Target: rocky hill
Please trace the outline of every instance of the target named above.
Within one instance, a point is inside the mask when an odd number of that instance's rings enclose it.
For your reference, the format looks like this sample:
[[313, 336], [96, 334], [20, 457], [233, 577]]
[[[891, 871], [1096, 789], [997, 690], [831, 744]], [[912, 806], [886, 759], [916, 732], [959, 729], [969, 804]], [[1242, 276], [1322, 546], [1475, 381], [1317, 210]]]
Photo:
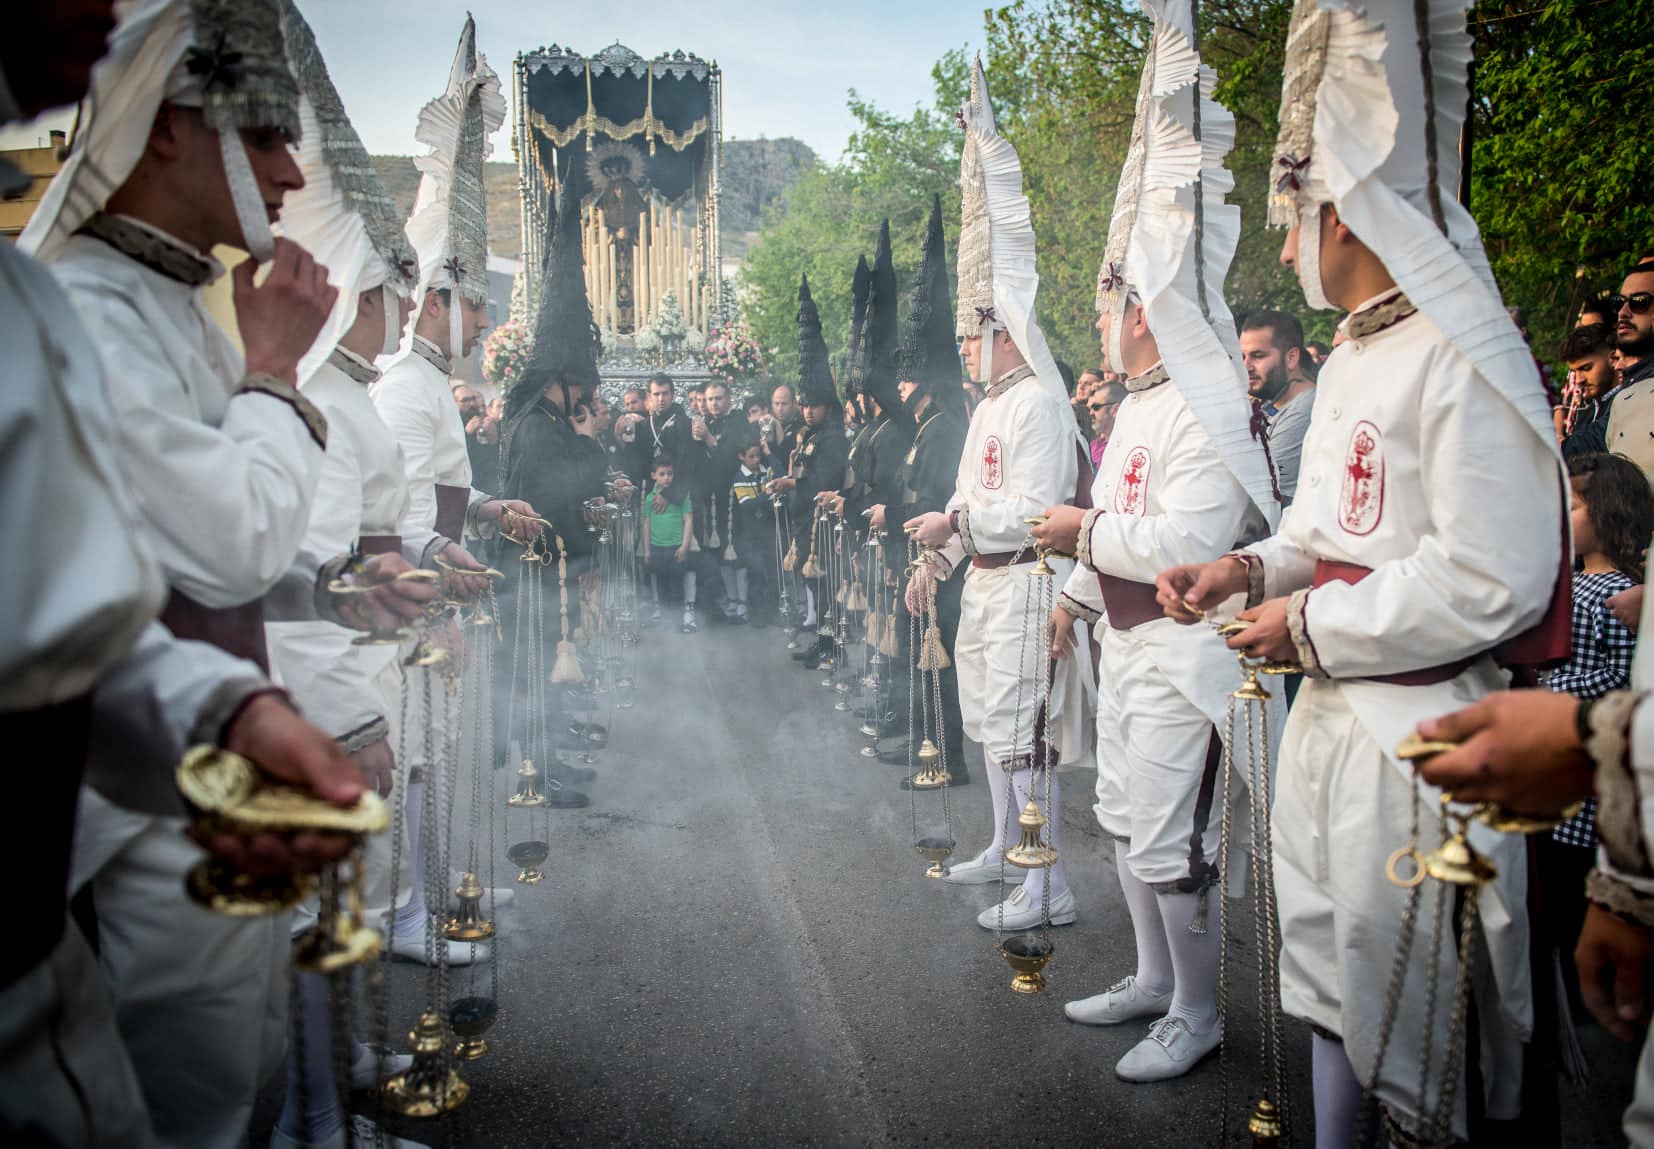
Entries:
[[[725, 257], [741, 258], [756, 237], [764, 210], [817, 162], [814, 152], [799, 140], [788, 139], [724, 140], [721, 209], [721, 230]], [[522, 242], [517, 170], [513, 163], [495, 162], [484, 165], [488, 208], [489, 247], [497, 255], [513, 259], [521, 258]], [[373, 162], [393, 199], [405, 215], [411, 212], [420, 177], [411, 156], [374, 156]]]

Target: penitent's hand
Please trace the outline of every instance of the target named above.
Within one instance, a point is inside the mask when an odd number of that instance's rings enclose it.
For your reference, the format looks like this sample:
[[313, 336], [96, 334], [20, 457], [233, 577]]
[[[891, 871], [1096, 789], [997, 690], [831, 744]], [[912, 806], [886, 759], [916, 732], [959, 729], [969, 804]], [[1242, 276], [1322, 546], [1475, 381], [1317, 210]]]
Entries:
[[[344, 808], [354, 804], [365, 790], [360, 771], [331, 736], [304, 720], [280, 696], [266, 693], [245, 705], [225, 734], [224, 748], [245, 758], [271, 776]], [[227, 834], [208, 834], [199, 840], [203, 847], [235, 868], [252, 874], [272, 874], [302, 870], [315, 870], [346, 855], [352, 843], [347, 835], [306, 832], [292, 835], [260, 834], [249, 837]]]
[[246, 375], [266, 374], [297, 386], [297, 364], [319, 336], [339, 291], [328, 284], [327, 269], [291, 240], [278, 236], [268, 275], [262, 284], [255, 284], [256, 265], [250, 259], [237, 266], [232, 277], [234, 305], [245, 354]]

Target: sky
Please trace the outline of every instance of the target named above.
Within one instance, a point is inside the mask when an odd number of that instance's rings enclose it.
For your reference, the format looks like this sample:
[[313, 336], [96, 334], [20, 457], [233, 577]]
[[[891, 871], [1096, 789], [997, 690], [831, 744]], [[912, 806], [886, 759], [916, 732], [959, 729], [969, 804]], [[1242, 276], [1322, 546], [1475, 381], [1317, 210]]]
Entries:
[[[682, 49], [718, 63], [723, 71], [725, 138], [798, 137], [828, 160], [837, 158], [855, 124], [845, 104], [849, 89], [891, 111], [905, 112], [932, 99], [930, 67], [949, 48], [981, 46], [983, 0], [704, 0], [691, 6], [682, 0], [611, 0], [583, 5], [530, 0], [468, 0], [478, 27], [478, 44], [510, 94], [510, 67], [515, 54], [556, 43], [591, 56], [618, 39], [646, 58]], [[419, 107], [443, 87], [466, 10], [465, 0], [297, 0], [311, 23], [348, 113], [371, 153], [419, 154], [413, 133]], [[0, 147], [28, 145], [50, 125], [38, 124], [0, 133]], [[510, 161], [509, 123], [495, 140], [494, 159]]]

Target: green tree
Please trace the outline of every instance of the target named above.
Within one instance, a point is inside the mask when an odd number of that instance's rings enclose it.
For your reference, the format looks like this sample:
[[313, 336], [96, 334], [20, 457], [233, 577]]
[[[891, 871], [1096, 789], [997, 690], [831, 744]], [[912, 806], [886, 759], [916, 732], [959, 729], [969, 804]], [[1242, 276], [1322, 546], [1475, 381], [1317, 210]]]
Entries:
[[1654, 0], [1482, 0], [1471, 17], [1477, 56], [1473, 84], [1471, 154], [1471, 205], [1507, 303], [1527, 308], [1536, 350], [1544, 358], [1551, 358], [1579, 303], [1602, 288], [1618, 288], [1624, 271], [1654, 244], [1654, 107], [1648, 95], [1654, 88]]
[[851, 281], [858, 255], [872, 256], [881, 220], [890, 219], [898, 283], [905, 298], [918, 267], [932, 195], [941, 194], [950, 251], [957, 237], [959, 210], [957, 183], [961, 135], [955, 125], [955, 112], [963, 97], [967, 73], [964, 53], [951, 52], [931, 70], [937, 93], [934, 105], [903, 116], [887, 112], [851, 93], [848, 105], [859, 124], [838, 164], [818, 164], [766, 212], [765, 226], [741, 273], [747, 296], [746, 316], [775, 378], [786, 382], [797, 375], [797, 290], [801, 274], [808, 274], [830, 352], [841, 354], [848, 332]]

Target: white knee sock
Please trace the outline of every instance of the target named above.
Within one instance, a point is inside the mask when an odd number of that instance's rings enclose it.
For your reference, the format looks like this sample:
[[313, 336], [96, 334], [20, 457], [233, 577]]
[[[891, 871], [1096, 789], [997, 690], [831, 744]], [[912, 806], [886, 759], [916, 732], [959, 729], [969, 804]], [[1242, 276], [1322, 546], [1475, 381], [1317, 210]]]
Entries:
[[1316, 1149], [1346, 1149], [1357, 1142], [1357, 1129], [1364, 1091], [1341, 1043], [1314, 1033], [1312, 1037], [1312, 1073], [1316, 1139]]
[[743, 567], [734, 571], [734, 598], [738, 606], [738, 613], [745, 614], [748, 600], [749, 575], [747, 569]]
[[[277, 1126], [289, 1136], [301, 1142], [318, 1142], [330, 1136], [343, 1127], [345, 1117], [337, 1089], [331, 1050], [332, 1027], [327, 978], [321, 974], [295, 972], [295, 1011], [289, 1022], [290, 1038], [287, 1059], [287, 1092]], [[303, 1058], [299, 1056], [301, 1027]]]
[[718, 567], [721, 582], [723, 586], [725, 600], [732, 602], [737, 600], [737, 573], [736, 569], [724, 563]]
[[405, 822], [408, 846], [402, 865], [402, 874], [407, 876], [411, 892], [408, 901], [396, 909], [393, 918], [393, 932], [400, 936], [421, 936], [426, 928], [428, 916], [424, 894], [425, 873], [423, 853], [424, 845], [423, 824], [423, 798], [430, 772], [429, 767], [422, 767], [422, 780], [408, 783], [405, 788]]
[[800, 624], [801, 628], [813, 628], [816, 624], [816, 605], [813, 590], [806, 585], [805, 590], [806, 608], [804, 618]]
[[1059, 858], [1054, 866], [1030, 871], [1022, 884], [1031, 898], [1044, 898], [1048, 883], [1050, 896], [1054, 899], [1069, 891], [1061, 855], [1059, 836], [1060, 787], [1059, 776], [1055, 770], [1051, 771], [1048, 801], [1044, 779], [1035, 779], [1034, 772], [1030, 769], [1016, 771], [1011, 777], [1013, 801], [1011, 812], [1013, 825], [1010, 833], [1020, 838], [1020, 828], [1015, 826], [1015, 820], [1029, 800], [1035, 801], [1048, 821], [1047, 831], [1051, 845], [1058, 850]]
[[1159, 898], [1149, 886], [1134, 875], [1127, 864], [1129, 846], [1126, 842], [1115, 841], [1117, 873], [1134, 931], [1137, 953], [1136, 983], [1147, 993], [1158, 994], [1171, 990], [1174, 985], [1172, 957], [1166, 941], [1166, 929], [1162, 918]]
[[[1205, 899], [1194, 893], [1157, 894], [1175, 979], [1173, 1000], [1169, 1015], [1184, 1019], [1194, 1031], [1204, 1033], [1217, 1021], [1216, 995], [1220, 958], [1221, 925], [1220, 914], [1221, 892], [1214, 886]], [[1206, 929], [1204, 933], [1191, 933], [1189, 926], [1205, 911]]]
[[686, 610], [693, 610], [697, 600], [697, 576], [695, 570], [689, 570], [685, 573], [683, 582], [684, 594], [684, 600], [683, 605]]
[[989, 783], [993, 822], [991, 843], [984, 855], [984, 861], [997, 864], [1003, 852], [1007, 827], [1006, 813], [1010, 800], [1010, 783], [1006, 772], [1000, 764], [989, 759], [984, 751], [985, 772]]

